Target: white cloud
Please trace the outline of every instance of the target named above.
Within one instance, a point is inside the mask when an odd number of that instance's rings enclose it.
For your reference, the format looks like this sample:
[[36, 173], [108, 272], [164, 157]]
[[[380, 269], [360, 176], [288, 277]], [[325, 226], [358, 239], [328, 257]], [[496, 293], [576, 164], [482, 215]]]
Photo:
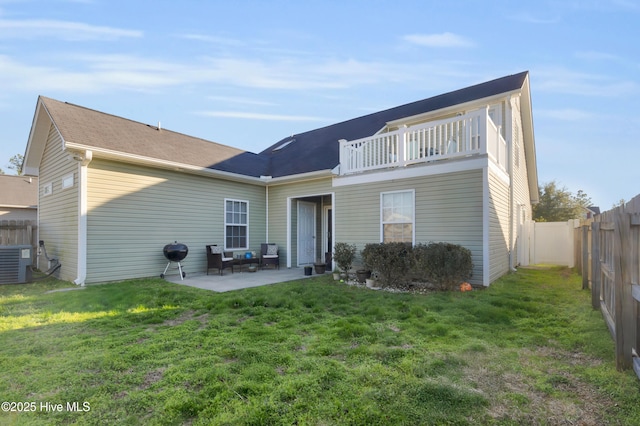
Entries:
[[242, 97], [226, 96], [209, 96], [208, 99], [216, 101], [219, 101], [227, 103], [232, 103], [249, 105], [270, 106], [275, 106], [276, 104], [272, 102], [254, 99]]
[[547, 68], [539, 69], [532, 73], [533, 85], [537, 91], [552, 92], [559, 94], [567, 94], [587, 96], [606, 97], [626, 97], [640, 93], [640, 86], [636, 81], [618, 79], [614, 76], [607, 76], [582, 72], [577, 72], [561, 67], [553, 67]]
[[142, 31], [122, 29], [104, 26], [94, 26], [86, 23], [43, 19], [37, 20], [10, 20], [2, 19], [0, 22], [0, 37], [5, 38], [34, 39], [34, 38], [53, 37], [69, 41], [92, 40], [114, 40], [122, 38], [133, 38], [142, 37]]
[[337, 89], [361, 85], [384, 83], [419, 79], [421, 66], [417, 64], [408, 65], [350, 60], [321, 59], [316, 61], [287, 58], [266, 59], [218, 58], [211, 58], [208, 62], [194, 72], [193, 78], [198, 80], [215, 81], [243, 87], [292, 90]]
[[205, 35], [199, 34], [180, 34], [176, 37], [184, 39], [191, 40], [209, 43], [218, 45], [233, 46], [244, 46], [246, 43], [240, 40], [231, 38], [214, 36]]
[[474, 43], [468, 39], [459, 35], [448, 32], [438, 34], [416, 34], [406, 35], [402, 38], [408, 42], [422, 46], [433, 47], [470, 47], [474, 45]]
[[148, 62], [132, 57], [118, 57], [108, 56], [99, 62], [95, 56], [94, 63], [89, 62], [79, 66], [73, 66], [74, 71], [54, 66], [36, 66], [16, 61], [6, 56], [0, 56], [0, 79], [6, 83], [6, 87], [10, 87], [16, 90], [30, 90], [39, 92], [56, 91], [88, 93], [93, 93], [116, 89], [139, 90], [148, 90], [182, 83], [183, 80], [173, 75], [180, 68], [169, 65], [153, 62]]
[[308, 116], [287, 115], [271, 114], [236, 111], [200, 111], [195, 114], [211, 117], [235, 118], [242, 119], [261, 120], [276, 121], [330, 121], [329, 119], [320, 117]]
[[613, 54], [605, 52], [591, 51], [580, 51], [575, 53], [575, 58], [591, 61], [619, 61], [621, 58]]
[[[114, 90], [153, 91], [169, 87], [201, 87], [197, 90], [208, 90], [207, 85], [220, 85], [256, 89], [283, 90], [313, 90], [322, 91], [385, 84], [411, 84], [423, 90], [451, 89], [451, 76], [469, 79], [470, 75], [462, 76], [459, 64], [446, 62], [414, 63], [397, 63], [319, 58], [290, 58], [271, 57], [246, 59], [242, 57], [210, 58], [189, 59], [184, 61], [159, 59], [136, 55], [116, 54], [62, 54], [53, 52], [47, 55], [41, 55], [31, 61], [19, 60], [9, 56], [0, 55], [0, 79], [5, 87], [15, 90], [29, 90], [45, 93], [51, 91], [97, 93]], [[431, 75], [427, 83], [424, 75]]]

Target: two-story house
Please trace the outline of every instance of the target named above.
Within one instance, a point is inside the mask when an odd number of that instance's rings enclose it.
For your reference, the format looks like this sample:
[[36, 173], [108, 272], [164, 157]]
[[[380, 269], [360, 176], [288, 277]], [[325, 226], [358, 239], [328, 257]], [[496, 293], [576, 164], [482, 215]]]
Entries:
[[285, 138], [257, 154], [44, 97], [39, 97], [25, 155], [24, 172], [39, 177], [39, 233], [50, 254], [61, 259], [60, 277], [80, 284], [159, 275], [166, 263], [161, 248], [176, 239], [190, 248], [186, 262], [191, 273], [206, 270], [205, 244], [219, 244], [231, 251], [258, 251], [262, 242], [278, 243], [282, 267], [307, 266], [331, 251], [335, 242], [355, 243], [360, 250], [367, 243], [386, 241], [426, 242], [444, 241], [462, 245], [471, 250], [474, 264], [473, 283], [487, 286], [520, 262], [522, 224], [531, 218], [531, 205], [539, 198], [528, 71], [512, 75]]

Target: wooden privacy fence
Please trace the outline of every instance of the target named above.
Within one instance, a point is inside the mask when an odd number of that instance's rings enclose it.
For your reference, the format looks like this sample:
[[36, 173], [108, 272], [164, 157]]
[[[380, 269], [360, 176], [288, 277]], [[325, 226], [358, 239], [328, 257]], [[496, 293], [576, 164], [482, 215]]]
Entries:
[[579, 262], [579, 270], [583, 277], [583, 288], [588, 288], [590, 280], [592, 296], [592, 305], [594, 309], [600, 309], [615, 342], [616, 354], [616, 366], [618, 370], [633, 368], [640, 379], [640, 359], [638, 355], [640, 349], [640, 194], [626, 204], [603, 213], [590, 220], [582, 222], [582, 226], [576, 229], [577, 245], [576, 257]]
[[0, 220], [0, 246], [19, 245], [30, 245], [34, 248], [33, 253], [35, 253], [38, 246], [37, 241], [37, 225], [36, 221], [24, 220]]

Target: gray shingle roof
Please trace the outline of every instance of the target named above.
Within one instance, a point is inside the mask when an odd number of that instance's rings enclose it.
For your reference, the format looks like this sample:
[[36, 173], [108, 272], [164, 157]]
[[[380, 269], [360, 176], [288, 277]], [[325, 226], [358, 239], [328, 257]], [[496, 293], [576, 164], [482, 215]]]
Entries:
[[252, 176], [254, 171], [266, 168], [266, 160], [261, 158], [256, 154], [228, 146], [164, 129], [94, 110], [80, 106], [44, 97], [40, 97], [65, 141], [116, 152], [201, 167], [233, 172]]
[[[260, 156], [270, 158], [268, 175], [277, 177], [320, 170], [332, 169], [339, 164], [339, 139], [353, 140], [373, 135], [384, 127], [388, 122], [488, 97], [522, 88], [528, 72], [523, 72], [518, 74], [512, 75], [451, 92], [389, 109], [289, 137], [282, 140], [261, 152]], [[290, 139], [294, 139], [293, 143], [280, 150], [274, 151], [276, 147]]]

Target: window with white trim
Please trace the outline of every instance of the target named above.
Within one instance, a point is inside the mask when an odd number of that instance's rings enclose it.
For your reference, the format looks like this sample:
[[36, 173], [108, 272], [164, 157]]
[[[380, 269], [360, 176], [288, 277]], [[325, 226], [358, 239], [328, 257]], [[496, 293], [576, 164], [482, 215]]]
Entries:
[[42, 195], [45, 196], [52, 194], [52, 183], [50, 182], [43, 186], [42, 191]]
[[228, 199], [225, 199], [225, 249], [232, 250], [237, 250], [248, 249], [248, 227], [249, 226], [248, 215], [249, 205], [248, 201]]
[[70, 174], [63, 177], [61, 183], [62, 190], [73, 186], [74, 184], [74, 175], [75, 174], [71, 173]]
[[401, 242], [414, 243], [415, 213], [415, 190], [407, 190], [403, 191], [385, 192], [381, 193], [381, 238], [382, 242]]

